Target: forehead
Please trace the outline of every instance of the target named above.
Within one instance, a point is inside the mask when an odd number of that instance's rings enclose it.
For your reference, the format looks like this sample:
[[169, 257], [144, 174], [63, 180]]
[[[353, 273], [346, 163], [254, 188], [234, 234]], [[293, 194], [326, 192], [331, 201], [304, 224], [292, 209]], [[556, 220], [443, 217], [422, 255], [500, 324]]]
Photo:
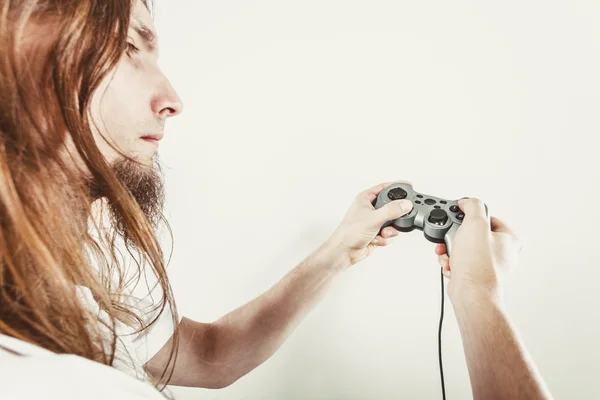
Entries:
[[141, 0], [138, 0], [132, 11], [130, 24], [130, 28], [136, 32], [151, 52], [158, 53], [157, 34], [150, 14], [148, 10], [144, 5]]
[[134, 8], [133, 6], [131, 17], [131, 21], [133, 26], [144, 26], [150, 29], [155, 34], [156, 30], [151, 16], [148, 10], [144, 4], [141, 0], [136, 0]]

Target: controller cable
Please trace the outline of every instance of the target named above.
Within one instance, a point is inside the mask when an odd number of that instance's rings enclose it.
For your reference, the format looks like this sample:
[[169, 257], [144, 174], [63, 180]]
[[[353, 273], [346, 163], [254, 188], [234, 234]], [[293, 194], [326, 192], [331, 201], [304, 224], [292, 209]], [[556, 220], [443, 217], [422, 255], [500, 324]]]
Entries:
[[439, 363], [441, 380], [441, 384], [443, 400], [446, 400], [445, 388], [443, 368], [442, 359], [441, 341], [442, 329], [442, 325], [444, 314], [444, 282], [443, 267], [441, 270], [441, 312], [439, 324], [438, 337], [438, 345]]

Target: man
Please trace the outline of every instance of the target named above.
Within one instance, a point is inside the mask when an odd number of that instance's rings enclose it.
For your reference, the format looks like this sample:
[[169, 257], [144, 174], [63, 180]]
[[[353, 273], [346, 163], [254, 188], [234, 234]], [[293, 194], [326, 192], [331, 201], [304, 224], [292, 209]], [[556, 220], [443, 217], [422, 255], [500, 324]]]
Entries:
[[[411, 211], [410, 201], [395, 201], [376, 211], [371, 203], [390, 182], [360, 192], [332, 236], [266, 293], [210, 324], [178, 317], [155, 232], [162, 219], [163, 194], [157, 152], [167, 119], [182, 112], [181, 101], [157, 65], [156, 34], [146, 2], [78, 0], [64, 1], [39, 0], [26, 2], [8, 1], [0, 15], [2, 48], [7, 50], [6, 60], [0, 66], [0, 91], [5, 95], [0, 106], [0, 210], [1, 214], [0, 261], [3, 283], [0, 301], [0, 353], [15, 365], [2, 376], [14, 377], [24, 370], [40, 375], [60, 364], [70, 375], [104, 363], [154, 383], [211, 388], [227, 387], [269, 358], [328, 290], [331, 283], [348, 268], [368, 257], [378, 247], [389, 245], [400, 232], [389, 226], [379, 233], [380, 226]], [[460, 325], [475, 398], [551, 398], [549, 393], [504, 312], [499, 284], [503, 271], [516, 265], [520, 246], [514, 233], [497, 218], [486, 219], [480, 200], [471, 199], [459, 205], [467, 216], [456, 237], [451, 261], [440, 244], [436, 249]], [[153, 273], [161, 296], [160, 309], [144, 310], [131, 301], [131, 289], [115, 255], [115, 236], [107, 240], [91, 206], [100, 202], [108, 208], [111, 225], [127, 247], [140, 253], [144, 268], [138, 264], [137, 276]], [[85, 381], [91, 395], [139, 394], [149, 387], [136, 387], [95, 367], [96, 379]], [[68, 386], [63, 373], [46, 380], [47, 393]], [[70, 354], [69, 363], [52, 364], [52, 357], [31, 363], [31, 357], [53, 354]], [[15, 394], [14, 378], [2, 383], [6, 393]], [[90, 219], [97, 231], [88, 232]]]

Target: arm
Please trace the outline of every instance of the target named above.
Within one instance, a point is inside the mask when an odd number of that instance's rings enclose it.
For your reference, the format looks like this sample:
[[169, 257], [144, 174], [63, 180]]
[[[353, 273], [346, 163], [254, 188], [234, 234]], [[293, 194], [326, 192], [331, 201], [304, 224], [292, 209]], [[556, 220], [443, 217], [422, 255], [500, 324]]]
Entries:
[[506, 313], [501, 300], [483, 291], [473, 290], [452, 300], [462, 339], [473, 391], [474, 399], [553, 399], [536, 367]]
[[[173, 377], [169, 383], [173, 385], [213, 388], [221, 388], [229, 385], [261, 364], [275, 352], [327, 291], [336, 277], [347, 268], [361, 261], [374, 252], [376, 248], [389, 245], [400, 232], [390, 226], [380, 230], [384, 223], [394, 220], [409, 212], [413, 207], [411, 201], [397, 200], [375, 210], [373, 204], [379, 193], [393, 182], [377, 185], [358, 194], [340, 224], [329, 239], [318, 249], [284, 277], [281, 281], [261, 296], [210, 324], [199, 323], [184, 318], [179, 326], [181, 335]], [[148, 372], [155, 377], [161, 374], [168, 359], [170, 348], [170, 340], [145, 366]], [[396, 183], [411, 183], [404, 180]]]
[[[177, 359], [171, 385], [213, 388], [222, 388], [231, 384], [255, 368], [269, 358], [283, 343], [326, 292], [334, 280], [349, 264], [332, 241], [328, 241], [291, 271], [279, 282], [265, 293], [214, 322], [209, 324], [196, 322], [184, 317], [180, 324], [180, 340]], [[161, 374], [170, 352], [170, 340], [146, 365], [147, 372], [155, 376]]]
[[467, 200], [459, 200], [458, 205], [465, 214], [462, 225], [457, 231], [453, 241], [452, 257], [447, 256], [445, 245], [441, 244], [436, 247], [436, 253], [444, 274], [449, 280], [448, 287], [448, 295], [452, 301], [462, 338], [471, 381], [474, 399], [552, 399], [551, 395], [543, 380], [506, 314], [501, 295], [501, 285], [507, 273], [518, 265], [519, 255], [523, 246], [520, 240], [507, 224], [495, 217], [488, 217], [484, 203], [477, 199], [472, 198]]

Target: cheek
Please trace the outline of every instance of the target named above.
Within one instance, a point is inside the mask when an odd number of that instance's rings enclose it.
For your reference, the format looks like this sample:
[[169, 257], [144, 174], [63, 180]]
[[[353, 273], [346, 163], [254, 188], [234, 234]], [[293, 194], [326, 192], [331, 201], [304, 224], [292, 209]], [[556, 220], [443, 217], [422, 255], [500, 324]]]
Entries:
[[150, 114], [144, 108], [146, 97], [143, 92], [144, 85], [142, 74], [133, 67], [125, 58], [120, 62], [116, 68], [102, 83], [93, 98], [91, 112], [97, 127], [91, 126], [98, 147], [108, 160], [119, 157], [118, 153], [110, 147], [106, 141], [107, 139], [124, 153], [135, 157], [137, 153], [143, 150], [148, 146], [138, 138], [148, 130], [149, 125], [147, 121]]
[[102, 89], [104, 93], [98, 91], [99, 95], [92, 101], [91, 115], [94, 122], [91, 127], [95, 141], [102, 153], [106, 156], [119, 154], [111, 148], [107, 142], [110, 142], [124, 152], [129, 152], [134, 142], [135, 130], [132, 122], [134, 121], [131, 107], [127, 104], [131, 104], [130, 100], [125, 98], [126, 94], [121, 94], [114, 85], [114, 80], [111, 85]]

